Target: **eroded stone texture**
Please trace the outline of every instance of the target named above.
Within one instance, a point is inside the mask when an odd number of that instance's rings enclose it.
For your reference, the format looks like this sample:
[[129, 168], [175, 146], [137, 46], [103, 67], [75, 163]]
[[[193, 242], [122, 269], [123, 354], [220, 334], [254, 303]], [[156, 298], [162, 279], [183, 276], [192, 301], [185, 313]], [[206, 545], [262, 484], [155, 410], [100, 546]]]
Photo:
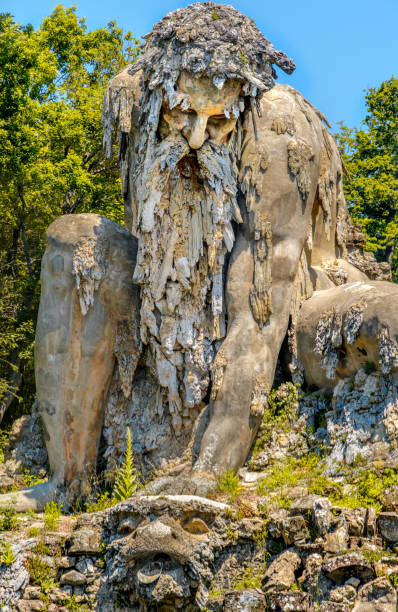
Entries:
[[8, 565], [3, 562], [0, 566], [0, 600], [3, 605], [15, 605], [20, 598], [26, 585], [29, 583], [29, 575], [25, 566], [23, 557], [19, 546], [12, 546], [11, 548], [15, 558], [14, 562]]

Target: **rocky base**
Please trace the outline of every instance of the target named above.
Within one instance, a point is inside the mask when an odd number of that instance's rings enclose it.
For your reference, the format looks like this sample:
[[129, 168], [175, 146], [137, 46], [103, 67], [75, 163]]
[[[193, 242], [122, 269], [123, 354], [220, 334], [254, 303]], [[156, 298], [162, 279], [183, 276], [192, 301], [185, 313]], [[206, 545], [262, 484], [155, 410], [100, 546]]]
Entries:
[[[398, 563], [398, 470], [396, 450], [397, 394], [395, 383], [390, 377], [361, 371], [335, 387], [334, 393], [321, 391], [304, 394], [287, 382], [271, 393], [261, 429], [247, 464], [237, 476], [227, 474], [206, 497], [191, 495], [161, 495], [158, 479], [144, 492], [101, 512], [62, 516], [55, 530], [45, 515], [17, 515], [12, 507], [0, 509], [0, 598], [3, 612], [37, 610], [159, 611], [234, 610], [267, 610], [285, 612], [395, 612], [397, 608]], [[1, 468], [11, 487], [20, 487], [27, 472], [21, 458], [25, 455], [29, 462], [29, 474], [44, 474], [47, 465], [36, 415], [15, 422]], [[172, 490], [187, 492], [187, 482], [176, 476]]]
[[[60, 611], [74, 610], [123, 611], [187, 610], [242, 611], [267, 610], [285, 612], [395, 612], [397, 607], [398, 563], [398, 513], [388, 510], [376, 514], [373, 508], [334, 508], [326, 496], [310, 495], [293, 499], [289, 509], [274, 508], [265, 516], [262, 498], [250, 493], [239, 497], [233, 504], [192, 496], [137, 496], [99, 513], [62, 517], [56, 531], [45, 530], [42, 516], [20, 516], [15, 530], [2, 533], [2, 563], [0, 567], [0, 597], [3, 612], [39, 610]], [[394, 491], [384, 497], [385, 507], [390, 509]], [[6, 555], [7, 541], [11, 545], [12, 557]]]

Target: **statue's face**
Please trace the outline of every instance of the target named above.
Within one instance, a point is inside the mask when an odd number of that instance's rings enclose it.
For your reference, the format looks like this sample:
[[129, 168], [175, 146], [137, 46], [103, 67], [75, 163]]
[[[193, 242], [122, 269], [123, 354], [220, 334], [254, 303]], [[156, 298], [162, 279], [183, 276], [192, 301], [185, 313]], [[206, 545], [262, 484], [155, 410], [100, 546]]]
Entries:
[[241, 84], [238, 80], [228, 79], [220, 91], [214, 84], [212, 78], [205, 76], [195, 78], [184, 72], [178, 80], [178, 91], [189, 95], [190, 101], [190, 108], [184, 111], [176, 108], [170, 111], [165, 104], [162, 112], [163, 124], [162, 132], [178, 130], [183, 134], [192, 149], [199, 149], [208, 138], [219, 144], [223, 144], [236, 125], [237, 119], [233, 116], [227, 118], [224, 113], [224, 109], [228, 107], [238, 100], [241, 89]]

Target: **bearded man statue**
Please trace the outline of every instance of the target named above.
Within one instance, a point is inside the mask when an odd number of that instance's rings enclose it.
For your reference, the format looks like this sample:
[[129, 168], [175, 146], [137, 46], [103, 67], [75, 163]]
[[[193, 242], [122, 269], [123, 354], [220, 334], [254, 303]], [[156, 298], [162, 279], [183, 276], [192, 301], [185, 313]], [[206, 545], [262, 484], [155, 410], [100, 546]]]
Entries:
[[[215, 475], [243, 465], [260, 423], [280, 353], [289, 362], [292, 379], [299, 384], [305, 374], [319, 386], [335, 384], [339, 370], [322, 354], [323, 363], [308, 361], [310, 324], [300, 328], [300, 306], [315, 290], [338, 291], [355, 280], [357, 292], [346, 292], [345, 310], [357, 305], [359, 286], [371, 278], [388, 278], [388, 270], [363, 257], [363, 236], [350, 225], [342, 189], [342, 162], [324, 116], [290, 86], [276, 86], [274, 64], [290, 75], [296, 66], [283, 52], [275, 50], [250, 19], [231, 7], [204, 1], [167, 14], [147, 36], [140, 59], [114, 77], [105, 93], [103, 117], [105, 147], [110, 156], [117, 124], [125, 214], [125, 229], [105, 218], [88, 214], [62, 216], [49, 227], [42, 271], [42, 293], [36, 339], [37, 396], [44, 426], [52, 476], [49, 482], [17, 494], [17, 507], [39, 509], [62, 489], [71, 500], [87, 493], [97, 459], [102, 430], [106, 460], [117, 459], [130, 426], [137, 458], [159, 475], [153, 490], [204, 492]], [[306, 348], [300, 360], [300, 337]], [[342, 303], [333, 295], [326, 302]], [[358, 368], [358, 360], [344, 369]]]

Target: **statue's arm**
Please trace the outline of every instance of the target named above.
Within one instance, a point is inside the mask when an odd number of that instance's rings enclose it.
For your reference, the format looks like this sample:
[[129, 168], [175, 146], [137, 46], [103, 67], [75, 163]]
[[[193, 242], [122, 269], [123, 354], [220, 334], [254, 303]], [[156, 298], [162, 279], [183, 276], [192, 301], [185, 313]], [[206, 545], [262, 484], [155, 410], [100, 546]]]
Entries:
[[223, 471], [229, 468], [237, 469], [245, 460], [261, 419], [262, 410], [272, 383], [279, 351], [288, 327], [291, 298], [297, 269], [310, 224], [320, 167], [320, 135], [298, 106], [290, 91], [278, 87], [267, 93], [262, 102], [262, 117], [257, 123], [258, 140], [252, 128], [248, 131], [243, 150], [240, 181], [245, 200], [244, 222], [239, 228], [229, 266], [226, 291], [227, 295], [228, 327], [227, 336], [216, 358], [214, 380], [221, 381], [213, 392], [213, 400], [210, 411], [210, 422], [203, 438], [196, 469]]

